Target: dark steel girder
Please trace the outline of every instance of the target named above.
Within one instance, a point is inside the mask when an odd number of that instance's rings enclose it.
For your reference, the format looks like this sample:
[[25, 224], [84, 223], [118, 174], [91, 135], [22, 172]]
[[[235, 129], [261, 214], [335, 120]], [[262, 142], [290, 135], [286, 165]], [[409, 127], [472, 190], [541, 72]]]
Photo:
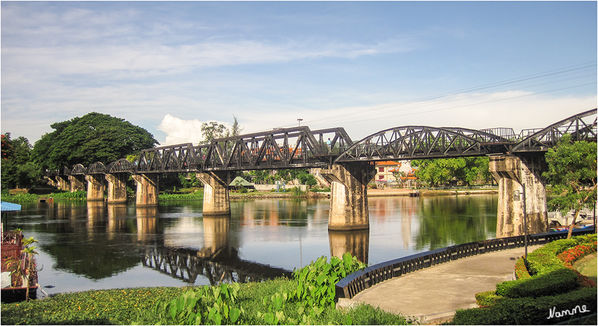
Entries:
[[335, 163], [358, 161], [398, 160], [407, 159], [452, 157], [475, 156], [490, 154], [497, 146], [490, 146], [495, 143], [509, 144], [508, 140], [496, 135], [481, 131], [463, 128], [446, 127], [442, 128], [423, 126], [403, 126], [384, 130], [368, 136], [350, 146], [347, 150], [336, 158]]
[[95, 162], [90, 165], [87, 170], [87, 174], [91, 175], [96, 174], [106, 174], [107, 170], [105, 165], [101, 162]]
[[87, 174], [87, 168], [81, 164], [78, 164], [74, 165], [71, 171], [71, 175], [83, 175]]
[[551, 147], [556, 145], [563, 135], [568, 134], [572, 135], [572, 139], [577, 141], [582, 140], [596, 142], [597, 132], [597, 121], [596, 116], [597, 112], [596, 108], [577, 114], [557, 122], [541, 130], [536, 132], [513, 146], [510, 152], [531, 152], [546, 151]]
[[111, 163], [107, 166], [107, 173], [111, 174], [126, 173], [134, 173], [136, 169], [136, 165], [126, 159], [120, 159], [116, 161]]

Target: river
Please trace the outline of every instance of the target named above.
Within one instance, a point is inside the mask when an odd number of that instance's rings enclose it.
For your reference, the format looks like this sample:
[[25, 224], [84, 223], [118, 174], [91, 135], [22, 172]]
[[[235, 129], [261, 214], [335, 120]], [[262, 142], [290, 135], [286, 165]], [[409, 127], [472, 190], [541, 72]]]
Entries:
[[349, 251], [370, 265], [427, 250], [495, 237], [497, 195], [474, 195], [469, 196], [407, 197], [378, 197], [369, 199], [370, 231], [329, 232], [327, 228], [329, 201], [325, 199], [310, 200], [276, 199], [232, 200], [230, 218], [214, 217], [202, 217], [202, 202], [180, 202], [164, 204], [153, 208], [137, 208], [133, 205], [108, 205], [103, 203], [61, 202], [24, 205], [22, 211], [9, 216], [6, 221], [8, 229], [21, 228], [26, 236], [37, 239], [39, 283], [48, 294], [96, 289], [156, 286], [175, 286], [209, 284], [221, 282], [258, 280], [306, 265], [320, 256], [340, 255], [344, 252]]

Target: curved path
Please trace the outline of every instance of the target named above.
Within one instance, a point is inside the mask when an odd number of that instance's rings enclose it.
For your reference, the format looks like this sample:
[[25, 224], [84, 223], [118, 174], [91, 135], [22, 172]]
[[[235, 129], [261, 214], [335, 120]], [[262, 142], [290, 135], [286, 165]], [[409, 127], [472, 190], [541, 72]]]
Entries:
[[[524, 248], [513, 248], [469, 257], [441, 264], [383, 282], [361, 292], [351, 299], [341, 299], [339, 305], [348, 306], [358, 303], [365, 303], [393, 313], [400, 313], [405, 316], [413, 317], [426, 324], [445, 321], [451, 319], [457, 309], [465, 309], [477, 306], [474, 295], [479, 292], [493, 290], [496, 284], [514, 278], [514, 267], [516, 259], [524, 254]], [[529, 246], [528, 253], [532, 251], [541, 246]]]

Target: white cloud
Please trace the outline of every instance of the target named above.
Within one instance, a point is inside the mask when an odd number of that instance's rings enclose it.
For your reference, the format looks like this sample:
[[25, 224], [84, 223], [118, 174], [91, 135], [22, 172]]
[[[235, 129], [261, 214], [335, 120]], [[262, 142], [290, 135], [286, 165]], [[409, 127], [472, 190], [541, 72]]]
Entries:
[[169, 145], [190, 142], [196, 144], [203, 138], [201, 130], [202, 121], [196, 119], [190, 120], [184, 120], [173, 116], [169, 114], [166, 114], [157, 128], [166, 134], [166, 138], [160, 145]]
[[[202, 141], [204, 137], [202, 133], [201, 128], [203, 122], [197, 119], [187, 120], [181, 119], [168, 114], [166, 114], [163, 118], [158, 127], [159, 130], [163, 131], [166, 135], [165, 140], [160, 142], [161, 145], [168, 145], [186, 143], [192, 143], [196, 146], [201, 139]], [[230, 128], [229, 124], [219, 121], [214, 121], [225, 126], [225, 127]], [[209, 120], [204, 122], [210, 122]]]
[[272, 43], [247, 40], [224, 42], [205, 42], [182, 45], [167, 45], [159, 43], [145, 42], [122, 45], [101, 44], [82, 47], [77, 45], [34, 47], [2, 46], [3, 74], [9, 81], [20, 78], [24, 75], [51, 78], [57, 78], [63, 75], [94, 75], [101, 74], [107, 76], [132, 78], [185, 72], [200, 68], [262, 63], [287, 62], [295, 60], [327, 57], [338, 58], [348, 58], [385, 53], [409, 51], [409, 46], [402, 46], [400, 41], [393, 40], [372, 44], [349, 44], [306, 41], [290, 41], [286, 43]]
[[289, 127], [297, 125], [296, 118], [304, 118], [302, 125], [308, 125], [312, 130], [335, 127], [344, 127], [353, 140], [357, 140], [375, 132], [398, 126], [418, 125], [440, 127], [462, 127], [476, 129], [499, 127], [513, 128], [516, 132], [529, 128], [543, 128], [553, 123], [596, 106], [596, 96], [587, 96], [583, 97], [567, 96], [557, 97], [521, 91], [508, 91], [506, 92], [480, 93], [464, 93], [432, 100], [405, 102], [397, 102], [366, 106], [352, 107], [342, 107], [325, 110], [311, 110], [276, 112], [257, 117], [251, 114], [240, 114], [239, 119], [245, 127], [245, 132], [254, 132], [271, 129], [275, 127]]

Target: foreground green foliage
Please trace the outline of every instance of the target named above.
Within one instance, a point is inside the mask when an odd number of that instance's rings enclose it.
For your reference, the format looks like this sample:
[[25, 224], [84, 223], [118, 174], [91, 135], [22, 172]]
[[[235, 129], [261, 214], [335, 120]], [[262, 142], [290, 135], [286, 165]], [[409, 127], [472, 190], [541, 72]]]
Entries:
[[[406, 324], [410, 322], [401, 316], [384, 312], [370, 306], [363, 305], [347, 310], [337, 310], [334, 305], [334, 298], [331, 294], [336, 279], [364, 265], [348, 255], [341, 259], [334, 257], [329, 261], [322, 257], [310, 265], [295, 272], [297, 279], [277, 279], [264, 282], [188, 288], [148, 288], [93, 291], [58, 295], [44, 300], [36, 300], [25, 303], [2, 305], [2, 324], [9, 324], [348, 324]], [[314, 302], [316, 306], [308, 306], [304, 301]], [[300, 281], [303, 286], [301, 291], [297, 291]]]
[[164, 301], [182, 293], [182, 288], [165, 288], [145, 288], [92, 291], [60, 294], [48, 299], [9, 304], [2, 304], [2, 324], [129, 324], [136, 319], [139, 312], [153, 308], [157, 302]]
[[522, 297], [536, 297], [569, 292], [577, 287], [577, 274], [572, 270], [567, 268], [563, 268], [558, 270], [525, 279], [521, 279], [499, 283], [496, 287], [496, 294], [502, 296], [513, 298]]
[[550, 311], [554, 308], [559, 312], [573, 309], [577, 306], [585, 306], [589, 312], [582, 314], [578, 312], [577, 317], [583, 317], [583, 315], [590, 315], [596, 313], [596, 288], [583, 288], [554, 296], [546, 296], [537, 298], [529, 297], [504, 300], [499, 300], [492, 306], [485, 308], [477, 308], [457, 311], [453, 320], [453, 324], [550, 324], [561, 322], [565, 322], [573, 317], [569, 315], [563, 316], [560, 318], [554, 317], [549, 319], [550, 315]]
[[406, 323], [402, 317], [384, 313], [370, 307], [360, 307], [361, 315], [351, 310], [344, 312], [337, 312], [335, 306], [335, 284], [343, 277], [366, 266], [349, 254], [345, 254], [342, 259], [333, 256], [329, 262], [324, 256], [307, 266], [294, 272], [294, 279], [289, 281], [273, 281], [261, 283], [255, 288], [251, 298], [244, 297], [246, 287], [251, 285], [224, 285], [189, 290], [180, 296], [169, 301], [159, 303], [146, 314], [141, 314], [137, 323], [182, 324], [295, 324], [362, 323]]
[[178, 297], [168, 302], [160, 302], [152, 309], [141, 313], [138, 322], [150, 324], [157, 322], [161, 324], [189, 324], [193, 325], [206, 324], [234, 324], [238, 321], [243, 310], [237, 307], [237, 299], [240, 286], [236, 283], [231, 285], [223, 284], [219, 286], [207, 287], [201, 287], [188, 290]]

